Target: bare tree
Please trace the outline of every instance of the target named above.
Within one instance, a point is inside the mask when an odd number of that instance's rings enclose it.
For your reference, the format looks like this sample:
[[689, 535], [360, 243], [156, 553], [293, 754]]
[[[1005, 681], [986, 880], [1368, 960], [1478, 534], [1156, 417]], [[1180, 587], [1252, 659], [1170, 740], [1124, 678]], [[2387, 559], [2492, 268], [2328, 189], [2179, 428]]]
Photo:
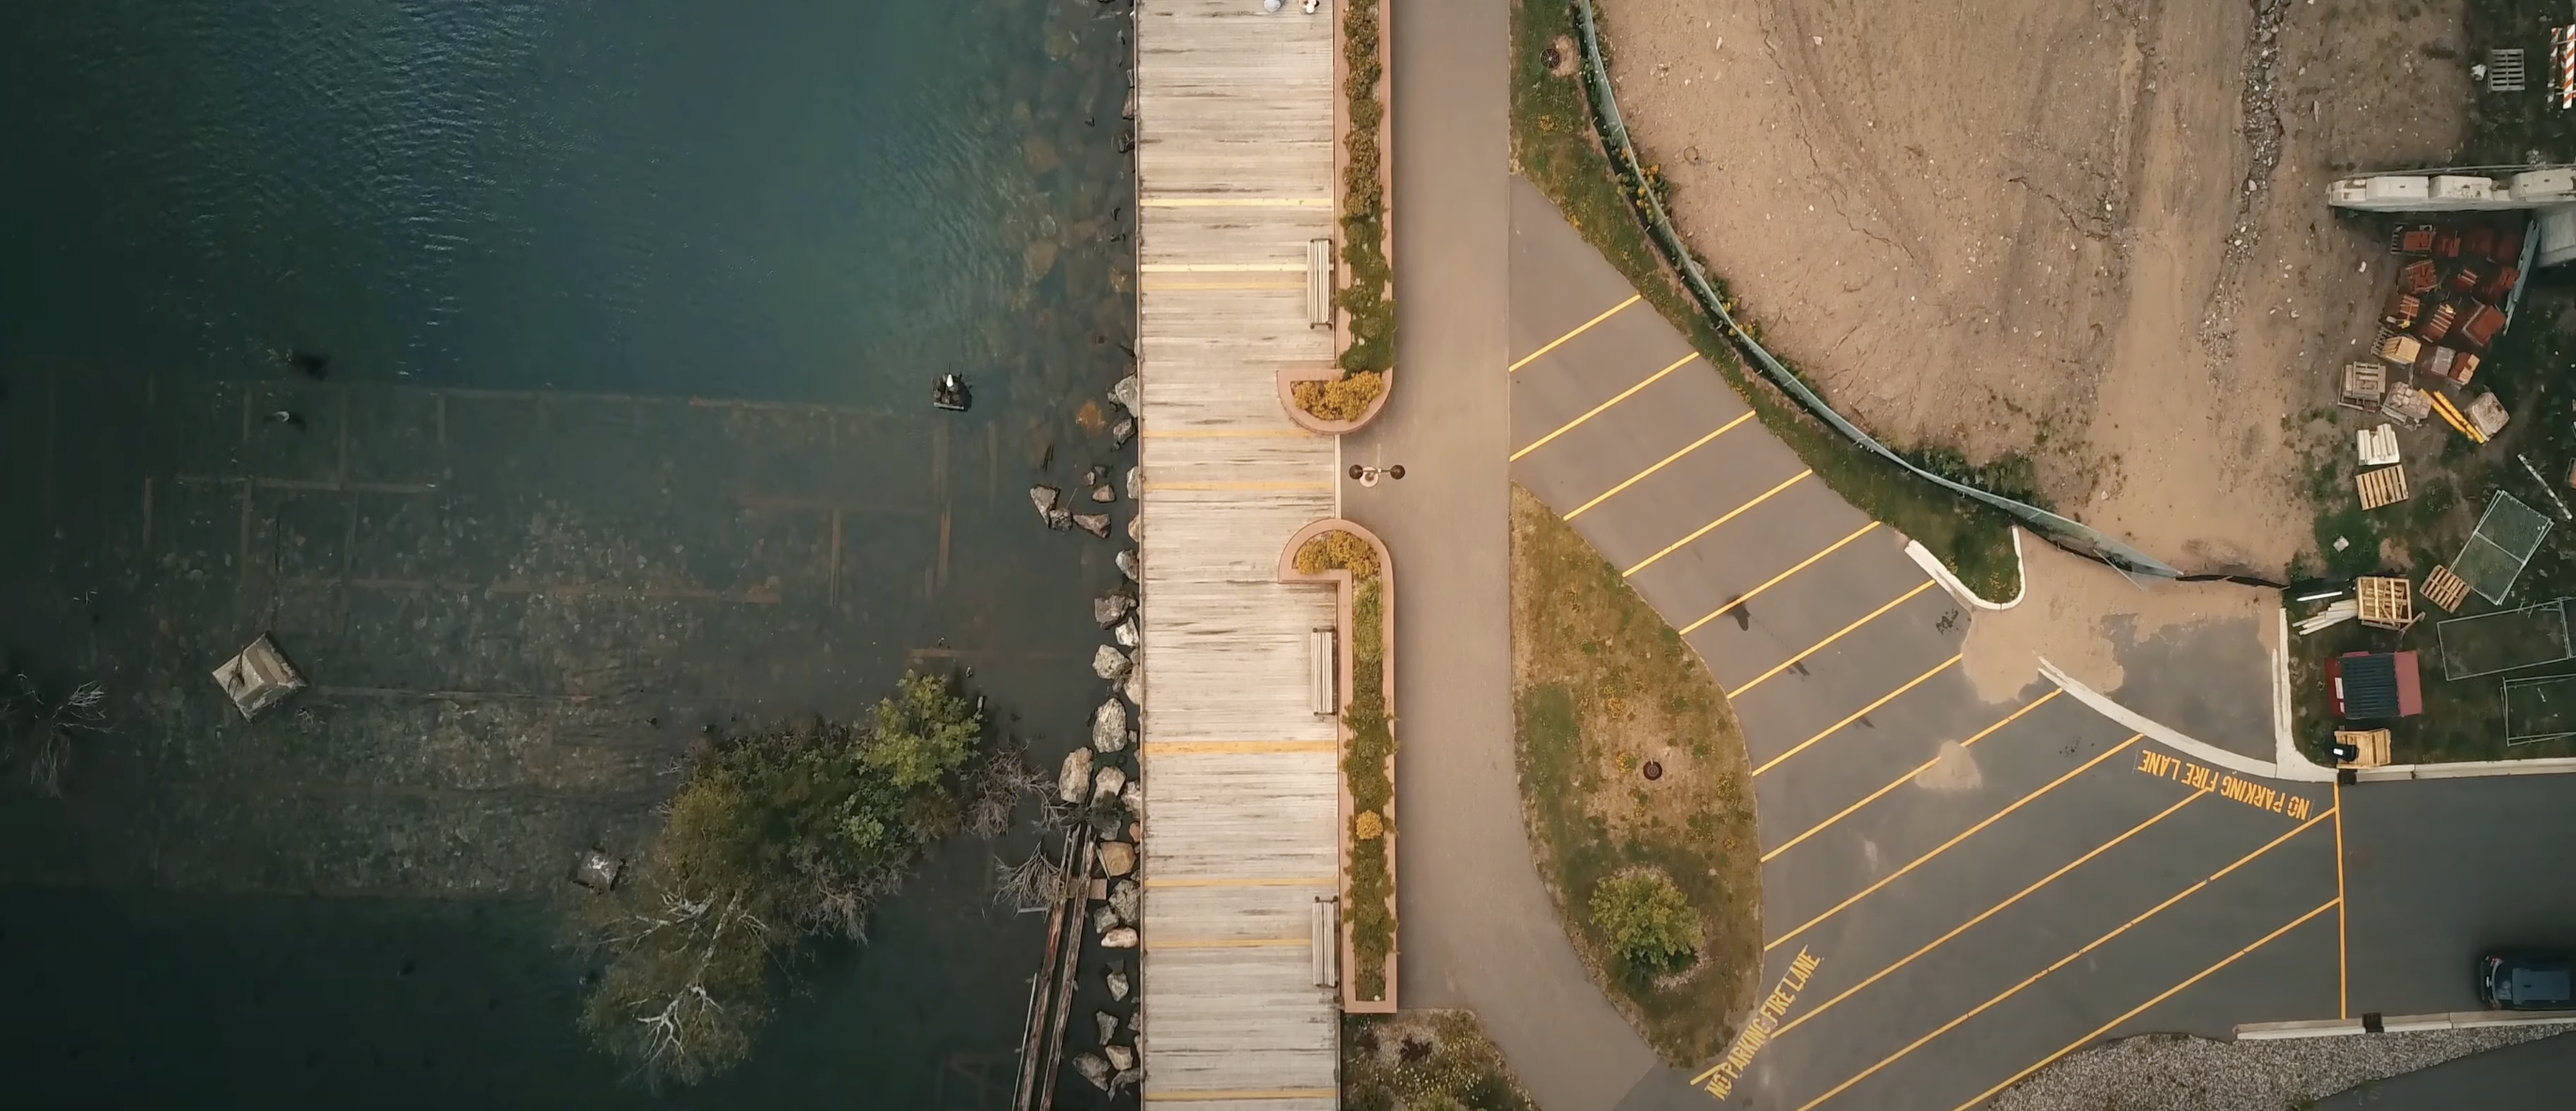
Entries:
[[639, 959], [612, 964], [610, 980], [594, 998], [589, 1020], [605, 1040], [620, 1044], [645, 1081], [695, 1083], [747, 1056], [752, 1034], [766, 1017], [761, 987], [767, 961], [769, 925], [747, 908], [740, 893], [696, 896], [665, 891], [655, 907], [626, 914], [611, 929], [609, 944]]
[[1041, 910], [1065, 900], [1082, 880], [1072, 874], [1063, 862], [1053, 859], [1041, 845], [1026, 859], [1015, 864], [995, 860], [995, 903], [1018, 910]]
[[1014, 744], [992, 748], [978, 765], [970, 787], [972, 796], [966, 807], [966, 828], [980, 837], [991, 839], [1008, 830], [1022, 797], [1040, 794], [1052, 786], [1052, 779], [1028, 765], [1024, 757], [1024, 746]]
[[64, 777], [77, 734], [107, 732], [103, 687], [96, 681], [82, 683], [59, 700], [50, 698], [33, 678], [21, 672], [15, 676], [17, 691], [8, 696], [1, 718], [15, 719], [22, 743], [27, 747], [27, 772], [30, 783], [48, 797], [61, 797]]

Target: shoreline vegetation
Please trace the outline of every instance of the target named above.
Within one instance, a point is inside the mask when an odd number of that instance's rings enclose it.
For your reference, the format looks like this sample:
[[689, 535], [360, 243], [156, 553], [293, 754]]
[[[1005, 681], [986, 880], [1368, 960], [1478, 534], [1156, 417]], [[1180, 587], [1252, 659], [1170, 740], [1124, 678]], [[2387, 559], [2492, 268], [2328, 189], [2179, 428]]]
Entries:
[[1391, 295], [1391, 265], [1385, 249], [1385, 196], [1381, 134], [1386, 109], [1378, 94], [1384, 70], [1380, 57], [1380, 0], [1350, 0], [1343, 7], [1340, 42], [1348, 130], [1342, 139], [1347, 156], [1343, 169], [1340, 223], [1342, 263], [1350, 269], [1350, 283], [1333, 295], [1337, 307], [1349, 314], [1349, 344], [1337, 355], [1338, 377], [1292, 383], [1291, 394], [1299, 409], [1320, 420], [1341, 423], [1362, 419], [1386, 390], [1395, 359], [1397, 319]]
[[1387, 998], [1386, 962], [1395, 949], [1397, 921], [1393, 907], [1394, 890], [1387, 844], [1396, 827], [1392, 818], [1393, 782], [1389, 772], [1396, 749], [1392, 720], [1387, 712], [1384, 676], [1384, 582], [1375, 552], [1367, 541], [1337, 529], [1309, 539], [1295, 555], [1298, 573], [1316, 576], [1334, 568], [1351, 572], [1353, 588], [1353, 628], [1345, 632], [1353, 655], [1352, 686], [1342, 717], [1350, 735], [1342, 766], [1345, 789], [1351, 798], [1346, 913], [1352, 938], [1352, 996], [1363, 1002]]
[[1667, 1063], [1686, 1068], [1724, 1053], [1753, 1002], [1760, 969], [1761, 874], [1748, 754], [1731, 708], [1697, 655], [1578, 534], [1524, 489], [1513, 487], [1511, 562], [1516, 752], [1524, 813], [1538, 865], [1569, 939], [1604, 993]]
[[1346, 1111], [1538, 1111], [1473, 1013], [1465, 1010], [1405, 1010], [1389, 1015], [1347, 1015], [1342, 1020], [1342, 1103]]
[[587, 1035], [649, 1086], [696, 1084], [742, 1063], [773, 1014], [783, 965], [812, 940], [834, 938], [863, 944], [870, 908], [897, 890], [928, 847], [963, 829], [990, 838], [1008, 827], [1019, 801], [1045, 781], [1027, 770], [1018, 750], [988, 743], [980, 707], [948, 678], [907, 673], [864, 723], [826, 723], [812, 716], [758, 732], [704, 740], [690, 757], [660, 833], [623, 884], [582, 901], [578, 913], [583, 939], [607, 956], [580, 1020]]
[[[1924, 545], [1979, 596], [1995, 601], [2018, 595], [2021, 570], [2011, 542], [2012, 519], [1997, 510], [1945, 492], [1847, 441], [1762, 377], [1748, 372], [1733, 346], [1697, 306], [1647, 237], [1631, 196], [1595, 132], [1592, 108], [1582, 82], [1573, 11], [1567, 0], [1514, 0], [1511, 122], [1513, 170], [1539, 188], [1569, 220], [1717, 370], [1754, 410], [1764, 427], [1788, 445], [1838, 496]], [[1934, 448], [1899, 449], [1898, 454], [1932, 472], [2036, 505], [2035, 475], [2030, 461], [2011, 456], [1977, 467], [1955, 452]], [[1660, 188], [1655, 166], [1647, 165], [1648, 188]], [[1723, 279], [1711, 279], [1739, 316]], [[1613, 45], [1605, 28], [1602, 49], [1609, 55]], [[1748, 319], [1744, 327], [1758, 337], [1759, 324]]]

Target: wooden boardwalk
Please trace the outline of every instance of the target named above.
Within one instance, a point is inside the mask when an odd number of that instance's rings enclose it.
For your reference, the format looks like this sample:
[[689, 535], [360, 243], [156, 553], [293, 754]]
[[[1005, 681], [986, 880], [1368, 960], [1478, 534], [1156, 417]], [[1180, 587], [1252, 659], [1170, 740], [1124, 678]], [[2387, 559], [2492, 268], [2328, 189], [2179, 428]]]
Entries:
[[1257, 0], [1142, 0], [1137, 21], [1141, 415], [1144, 488], [1142, 773], [1146, 799], [1141, 997], [1145, 1100], [1213, 1111], [1318, 1111], [1337, 1107], [1338, 1004], [1333, 990], [1315, 984], [1310, 958], [1312, 904], [1338, 887], [1336, 721], [1309, 706], [1311, 631], [1335, 623], [1333, 591], [1278, 582], [1278, 555], [1296, 529], [1337, 513], [1337, 441], [1295, 429], [1277, 401], [1276, 371], [1331, 362], [1331, 332], [1307, 326], [1306, 243], [1332, 234], [1332, 14], [1263, 13]]

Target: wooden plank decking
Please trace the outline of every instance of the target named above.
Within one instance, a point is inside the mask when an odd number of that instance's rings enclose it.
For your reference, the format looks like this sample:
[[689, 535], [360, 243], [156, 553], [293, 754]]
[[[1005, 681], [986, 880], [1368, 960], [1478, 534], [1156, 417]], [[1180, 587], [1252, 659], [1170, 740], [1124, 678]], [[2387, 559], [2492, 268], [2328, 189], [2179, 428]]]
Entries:
[[1332, 591], [1277, 582], [1278, 555], [1297, 528], [1337, 513], [1337, 442], [1295, 429], [1276, 400], [1279, 369], [1329, 364], [1332, 334], [1306, 323], [1305, 244], [1332, 233], [1331, 14], [1263, 13], [1255, 0], [1142, 0], [1137, 28], [1141, 426], [1144, 487], [1142, 776], [1146, 797], [1142, 977], [1144, 1099], [1206, 1111], [1319, 1111], [1337, 1107], [1337, 995], [1313, 983], [1309, 945], [1312, 902], [1337, 890], [1336, 722], [1308, 704], [1310, 631], [1334, 623]]

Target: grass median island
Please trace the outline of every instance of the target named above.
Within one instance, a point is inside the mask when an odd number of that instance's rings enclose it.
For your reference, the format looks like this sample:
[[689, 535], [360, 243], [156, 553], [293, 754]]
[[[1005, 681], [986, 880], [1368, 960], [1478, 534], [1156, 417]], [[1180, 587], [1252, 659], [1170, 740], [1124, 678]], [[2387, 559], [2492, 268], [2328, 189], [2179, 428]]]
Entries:
[[1512, 591], [1517, 750], [1524, 809], [1542, 872], [1575, 947], [1613, 1001], [1665, 1060], [1683, 1068], [1721, 1054], [1736, 1032], [1735, 1018], [1751, 1007], [1760, 966], [1760, 872], [1749, 763], [1732, 709], [1696, 654], [1573, 529], [1527, 492], [1514, 487], [1512, 520]]
[[[1580, 78], [1573, 9], [1561, 0], [1514, 0], [1511, 114], [1515, 171], [1538, 187], [1597, 250], [1709, 359], [1770, 431], [1790, 446], [1833, 490], [1861, 510], [1923, 544], [1981, 596], [1998, 601], [2018, 596], [2020, 585], [2009, 517], [1987, 506], [1948, 493], [1847, 441], [1741, 362], [1731, 344], [1700, 309], [1650, 242], [1591, 124], [1591, 109]], [[1977, 468], [1950, 451], [1930, 450], [1901, 453], [1926, 470], [2035, 505], [2033, 468], [2027, 460], [2011, 456]], [[1559, 63], [1552, 70], [1547, 57], [1552, 45]]]
[[1521, 1089], [1473, 1013], [1459, 1010], [1407, 1010], [1391, 1016], [1346, 1016], [1343, 1020], [1343, 1106], [1349, 1111], [1539, 1111]]

